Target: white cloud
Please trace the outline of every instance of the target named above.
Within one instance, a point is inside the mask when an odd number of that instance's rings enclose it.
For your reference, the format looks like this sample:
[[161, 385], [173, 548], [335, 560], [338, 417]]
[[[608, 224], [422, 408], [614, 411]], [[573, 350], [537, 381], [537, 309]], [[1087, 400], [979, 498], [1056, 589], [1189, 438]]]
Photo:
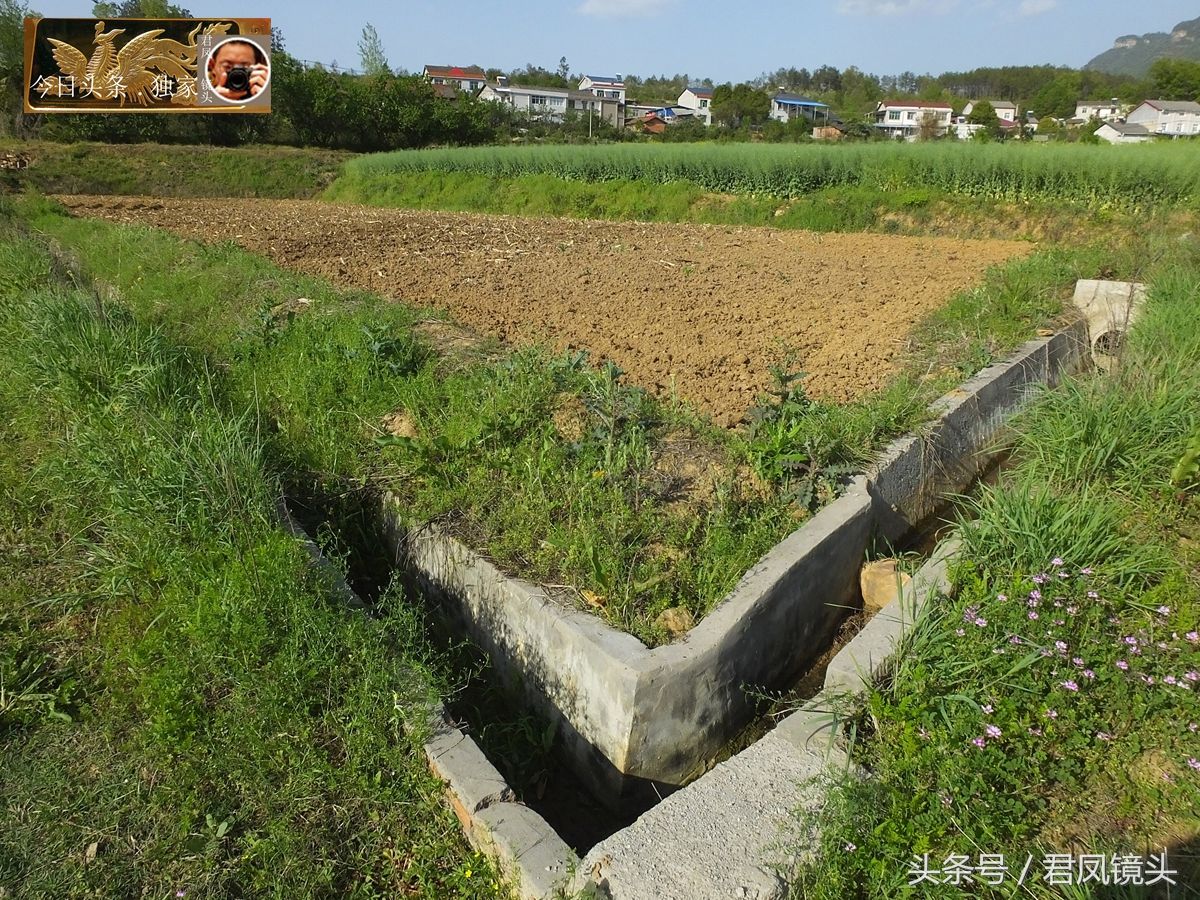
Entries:
[[612, 18], [643, 17], [657, 14], [671, 4], [674, 0], [585, 0], [578, 9], [581, 14], [599, 17]]
[[1058, 0], [1022, 0], [1018, 9], [1018, 15], [1023, 16], [1032, 16], [1039, 15], [1054, 9], [1058, 6]]
[[838, 12], [848, 15], [891, 16], [923, 12], [940, 13], [948, 12], [958, 5], [959, 0], [839, 0], [837, 8]]

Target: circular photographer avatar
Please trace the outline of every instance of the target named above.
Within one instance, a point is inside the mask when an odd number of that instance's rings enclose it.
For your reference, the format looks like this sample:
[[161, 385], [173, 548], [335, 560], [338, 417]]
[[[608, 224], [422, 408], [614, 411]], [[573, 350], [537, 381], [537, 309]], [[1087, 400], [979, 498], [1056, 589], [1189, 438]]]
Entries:
[[234, 38], [225, 41], [218, 45], [209, 57], [207, 75], [210, 84], [217, 95], [228, 102], [243, 102], [256, 96], [265, 88], [269, 79], [269, 68], [264, 54], [258, 46], [250, 42]]

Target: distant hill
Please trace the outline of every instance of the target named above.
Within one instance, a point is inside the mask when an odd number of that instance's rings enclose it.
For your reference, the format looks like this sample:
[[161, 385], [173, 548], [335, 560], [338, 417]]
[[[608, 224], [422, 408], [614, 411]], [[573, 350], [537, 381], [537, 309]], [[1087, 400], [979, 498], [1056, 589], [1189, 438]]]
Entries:
[[1117, 74], [1123, 74], [1141, 77], [1147, 75], [1151, 66], [1156, 60], [1166, 57], [1200, 61], [1200, 17], [1180, 23], [1169, 33], [1158, 32], [1141, 35], [1128, 35], [1117, 38], [1112, 48], [1097, 56], [1086, 64], [1085, 68]]

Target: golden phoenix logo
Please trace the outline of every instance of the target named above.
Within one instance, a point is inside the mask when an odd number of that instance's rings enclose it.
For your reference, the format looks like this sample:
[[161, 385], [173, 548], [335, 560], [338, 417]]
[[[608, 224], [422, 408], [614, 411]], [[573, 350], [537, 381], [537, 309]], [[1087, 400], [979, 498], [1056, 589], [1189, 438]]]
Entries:
[[174, 105], [193, 105], [197, 96], [197, 35], [225, 36], [232, 26], [228, 23], [198, 26], [189, 33], [187, 43], [163, 37], [164, 29], [152, 29], [129, 39], [117, 50], [116, 39], [126, 32], [121, 27], [105, 31], [105, 21], [96, 21], [91, 57], [87, 56], [75, 46], [54, 38], [46, 38], [54, 48], [53, 57], [59, 69], [58, 74], [41, 77], [31, 87], [43, 98], [64, 98], [118, 101], [122, 107], [128, 102], [144, 107], [169, 100]]

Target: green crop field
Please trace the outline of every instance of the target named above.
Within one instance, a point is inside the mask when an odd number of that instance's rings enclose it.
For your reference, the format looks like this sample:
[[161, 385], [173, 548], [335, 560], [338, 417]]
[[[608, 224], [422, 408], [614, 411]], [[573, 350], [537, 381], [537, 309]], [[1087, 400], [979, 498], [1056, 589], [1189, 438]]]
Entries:
[[862, 186], [883, 191], [901, 191], [925, 188], [951, 195], [1009, 201], [1061, 201], [1093, 207], [1135, 208], [1164, 203], [1192, 205], [1200, 198], [1200, 172], [1194, 143], [1127, 147], [1107, 147], [1072, 145], [882, 144], [815, 146], [693, 144], [668, 146], [647, 144], [588, 146], [494, 147], [403, 151], [358, 158], [347, 163], [346, 175], [350, 180], [433, 172], [471, 174], [507, 178], [544, 174], [575, 182], [644, 181], [659, 184], [687, 182], [713, 192], [762, 194], [782, 198], [800, 197], [814, 191], [840, 186]]

